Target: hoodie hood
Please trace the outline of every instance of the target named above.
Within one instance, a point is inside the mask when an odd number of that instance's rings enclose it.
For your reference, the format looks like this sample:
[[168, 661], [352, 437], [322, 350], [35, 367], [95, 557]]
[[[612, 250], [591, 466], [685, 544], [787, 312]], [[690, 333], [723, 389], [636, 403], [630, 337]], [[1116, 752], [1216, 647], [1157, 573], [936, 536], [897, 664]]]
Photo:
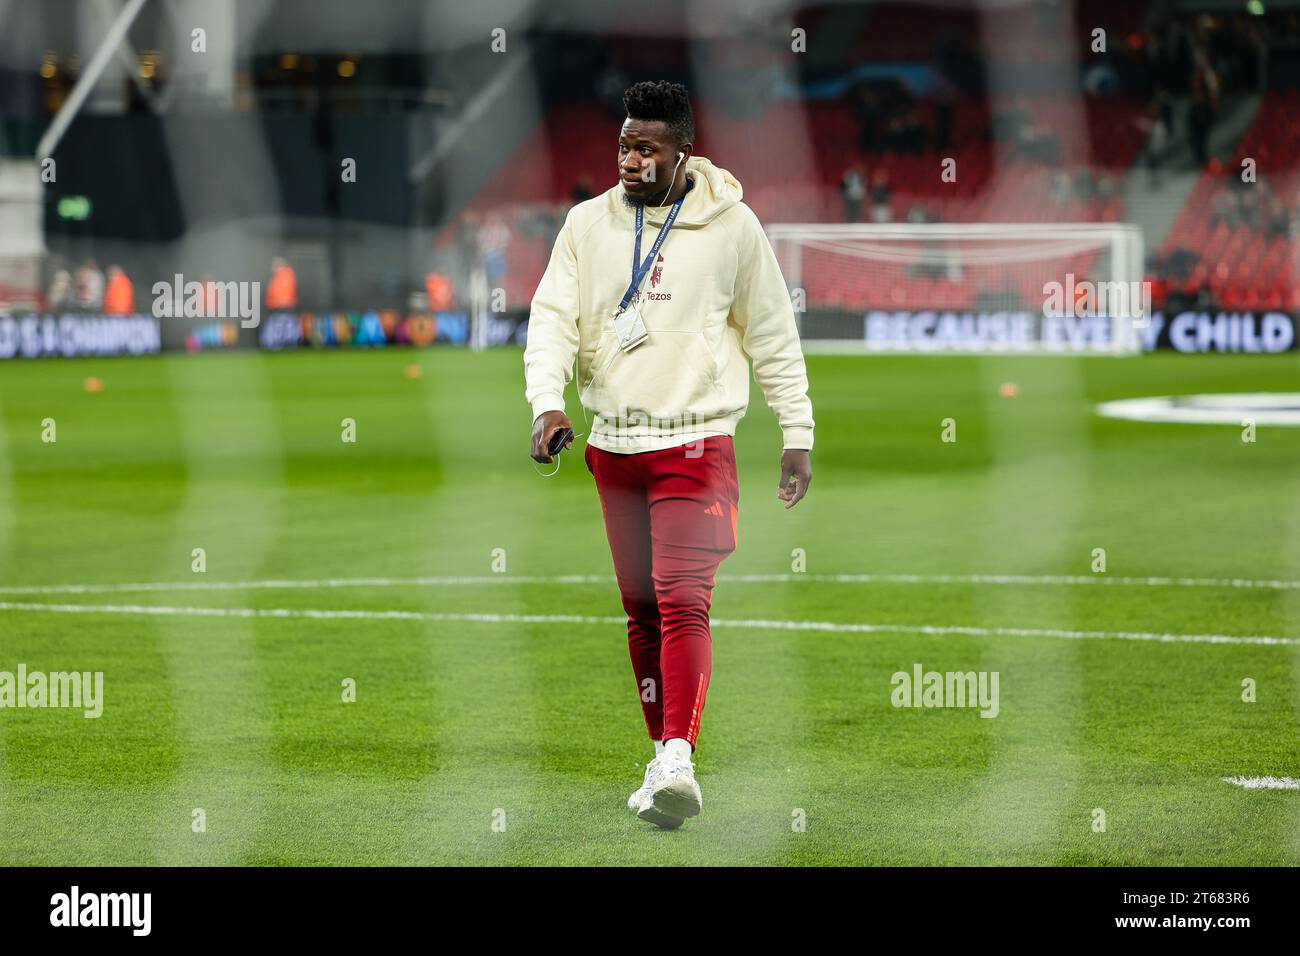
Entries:
[[[687, 194], [674, 228], [697, 228], [706, 225], [722, 213], [739, 203], [743, 196], [742, 185], [729, 171], [715, 165], [703, 156], [692, 156], [685, 164], [687, 176], [695, 182]], [[621, 183], [606, 193], [607, 200], [619, 215], [631, 216], [631, 212], [623, 201]], [[662, 224], [672, 204], [645, 207], [645, 222]]]

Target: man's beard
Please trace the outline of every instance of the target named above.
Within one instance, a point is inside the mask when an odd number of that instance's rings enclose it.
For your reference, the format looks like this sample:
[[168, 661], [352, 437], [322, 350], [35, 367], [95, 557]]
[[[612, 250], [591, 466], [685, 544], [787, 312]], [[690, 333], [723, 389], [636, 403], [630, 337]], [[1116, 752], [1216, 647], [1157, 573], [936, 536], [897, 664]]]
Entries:
[[642, 207], [659, 205], [661, 200], [663, 200], [672, 189], [671, 185], [657, 193], [642, 197], [633, 196], [625, 189], [621, 190], [623, 203], [627, 209], [634, 210], [638, 207]]

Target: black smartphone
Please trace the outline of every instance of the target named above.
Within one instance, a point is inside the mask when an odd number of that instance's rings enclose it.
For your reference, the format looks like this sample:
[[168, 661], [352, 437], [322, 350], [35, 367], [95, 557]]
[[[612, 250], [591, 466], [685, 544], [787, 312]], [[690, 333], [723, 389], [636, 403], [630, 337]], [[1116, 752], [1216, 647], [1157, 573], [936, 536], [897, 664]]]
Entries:
[[548, 453], [552, 458], [559, 454], [565, 447], [567, 443], [573, 439], [574, 435], [573, 429], [569, 427], [565, 427], [558, 430], [552, 437], [548, 446]]

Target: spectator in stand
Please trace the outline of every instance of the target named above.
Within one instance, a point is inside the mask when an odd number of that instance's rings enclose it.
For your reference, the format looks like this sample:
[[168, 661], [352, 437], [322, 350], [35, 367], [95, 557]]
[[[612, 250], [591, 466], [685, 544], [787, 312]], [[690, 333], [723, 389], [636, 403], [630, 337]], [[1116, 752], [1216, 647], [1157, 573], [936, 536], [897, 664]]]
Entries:
[[1025, 159], [1046, 164], [1060, 163], [1061, 155], [1059, 139], [1047, 126], [1032, 121], [1020, 127], [1019, 152]]
[[571, 193], [572, 203], [575, 205], [593, 198], [592, 186], [590, 176], [585, 172], [574, 186]]
[[492, 213], [487, 216], [485, 223], [478, 236], [480, 263], [486, 277], [489, 289], [498, 288], [505, 276], [506, 268], [506, 251], [511, 239], [510, 229], [500, 214]]
[[274, 311], [292, 311], [297, 308], [296, 273], [285, 259], [277, 256], [271, 260], [271, 273], [265, 296], [266, 309]]
[[866, 195], [866, 187], [859, 167], [855, 165], [844, 172], [841, 185], [841, 192], [843, 200], [845, 221], [850, 223], [859, 221], [862, 205]]
[[94, 259], [87, 259], [77, 271], [74, 282], [75, 288], [76, 302], [79, 308], [89, 311], [98, 311], [102, 308], [105, 286], [105, 278]]
[[1191, 83], [1192, 105], [1189, 116], [1189, 129], [1190, 145], [1198, 165], [1203, 166], [1209, 161], [1209, 137], [1219, 106], [1220, 81], [1203, 46], [1195, 44], [1193, 55], [1194, 72]]
[[924, 152], [927, 144], [928, 132], [921, 118], [919, 109], [913, 104], [909, 103], [898, 112], [890, 121], [890, 148], [898, 153], [916, 155]]
[[1213, 119], [1213, 115], [1207, 94], [1199, 88], [1193, 95], [1193, 101], [1189, 116], [1189, 130], [1190, 144], [1195, 160], [1199, 166], [1204, 166], [1209, 161], [1209, 135]]
[[1061, 154], [1059, 139], [1051, 128], [1035, 121], [1027, 97], [1021, 95], [1014, 98], [1010, 105], [997, 111], [993, 116], [992, 134], [994, 141], [1006, 144], [1015, 155], [1027, 161], [1054, 164], [1060, 162]]
[[889, 182], [889, 175], [886, 169], [879, 169], [874, 173], [871, 191], [871, 199], [873, 207], [873, 221], [877, 223], [886, 223], [892, 221], [892, 213], [891, 202], [892, 192]]
[[941, 152], [948, 149], [951, 144], [954, 119], [954, 109], [952, 97], [948, 90], [944, 89], [939, 94], [934, 103], [933, 111], [934, 125], [934, 146], [936, 150]]
[[106, 315], [128, 315], [134, 312], [134, 301], [133, 286], [129, 278], [119, 265], [113, 264], [108, 267], [107, 274], [107, 283], [103, 298], [103, 310]]
[[880, 106], [880, 96], [870, 85], [862, 84], [853, 92], [852, 103], [859, 125], [858, 148], [859, 153], [873, 152], [876, 148], [878, 139], [878, 126]]
[[1146, 141], [1143, 152], [1143, 159], [1147, 169], [1148, 185], [1153, 188], [1159, 188], [1158, 168], [1164, 157], [1169, 145], [1169, 129], [1167, 96], [1160, 90], [1149, 104], [1144, 117], [1138, 120], [1138, 126], [1145, 133]]
[[1186, 283], [1199, 260], [1198, 256], [1185, 246], [1179, 246], [1172, 251], [1166, 259], [1165, 270], [1170, 277]]
[[1236, 226], [1239, 222], [1238, 204], [1235, 195], [1226, 187], [1219, 185], [1212, 195], [1211, 204], [1210, 225], [1224, 224], [1230, 226]]
[[1227, 180], [1234, 185], [1234, 198], [1237, 222], [1256, 232], [1264, 232], [1268, 226], [1268, 215], [1271, 208], [1271, 194], [1266, 180], [1248, 184], [1238, 182], [1234, 177]]
[[1051, 171], [1050, 186], [1051, 194], [1055, 202], [1062, 205], [1070, 202], [1073, 198], [1073, 190], [1070, 175], [1065, 169], [1058, 168]]
[[52, 313], [63, 311], [75, 304], [72, 275], [66, 268], [59, 267], [53, 274], [46, 298], [46, 309]]
[[425, 282], [429, 310], [434, 312], [449, 311], [454, 308], [454, 291], [452, 279], [445, 274], [436, 270], [432, 270], [426, 275]]
[[622, 102], [623, 93], [631, 83], [630, 77], [616, 66], [610, 66], [605, 70], [599, 82], [599, 95], [606, 103], [612, 118], [617, 118], [620, 122], [625, 118], [626, 110]]
[[1276, 196], [1271, 200], [1268, 221], [1268, 234], [1270, 238], [1289, 238], [1291, 234], [1291, 223], [1289, 210], [1284, 200]]
[[1075, 198], [1086, 201], [1096, 198], [1097, 192], [1093, 171], [1088, 167], [1082, 166], [1076, 169], [1074, 177], [1074, 190]]
[[1016, 97], [1009, 106], [999, 110], [993, 115], [992, 132], [994, 141], [1015, 144], [1022, 140], [1025, 128], [1031, 124], [1031, 118], [1024, 97]]

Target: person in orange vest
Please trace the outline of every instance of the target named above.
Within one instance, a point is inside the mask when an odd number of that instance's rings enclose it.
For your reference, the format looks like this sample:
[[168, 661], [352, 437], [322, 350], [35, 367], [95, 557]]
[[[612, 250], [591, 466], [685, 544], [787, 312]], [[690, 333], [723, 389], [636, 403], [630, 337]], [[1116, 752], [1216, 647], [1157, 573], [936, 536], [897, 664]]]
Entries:
[[290, 311], [297, 309], [296, 274], [287, 261], [280, 257], [274, 257], [271, 262], [272, 270], [266, 293], [266, 306], [268, 310]]
[[209, 273], [205, 273], [200, 279], [202, 298], [203, 317], [216, 317], [218, 312], [218, 291], [215, 277]]
[[119, 265], [110, 265], [107, 271], [107, 282], [104, 293], [103, 306], [105, 314], [112, 315], [122, 315], [131, 314], [134, 310], [133, 284]]
[[450, 311], [454, 306], [453, 283], [447, 275], [435, 270], [429, 272], [426, 276], [425, 282], [430, 311]]

